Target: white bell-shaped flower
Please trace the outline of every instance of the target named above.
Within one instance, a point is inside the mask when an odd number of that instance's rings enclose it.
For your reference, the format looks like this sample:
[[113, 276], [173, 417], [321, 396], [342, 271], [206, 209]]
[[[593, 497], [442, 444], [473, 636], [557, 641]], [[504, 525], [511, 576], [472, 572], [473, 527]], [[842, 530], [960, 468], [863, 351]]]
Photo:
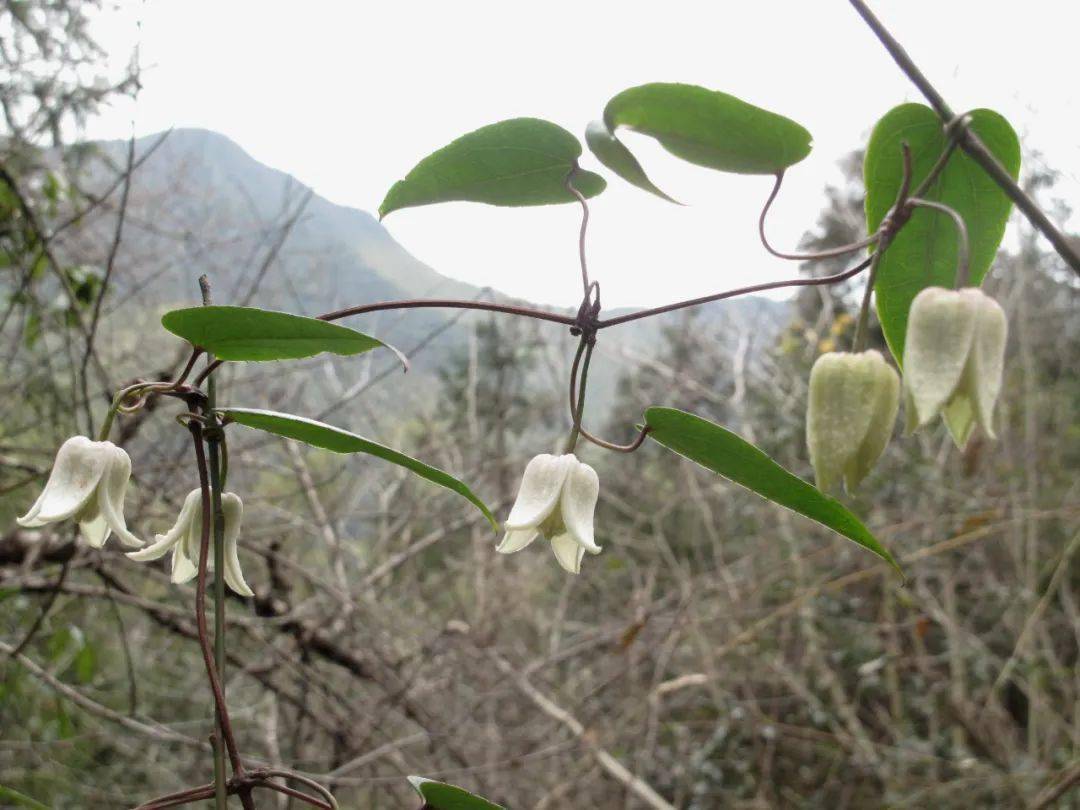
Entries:
[[[195, 489], [186, 497], [175, 524], [165, 534], [157, 535], [153, 544], [139, 551], [128, 553], [127, 557], [140, 562], [157, 560], [172, 550], [172, 582], [179, 584], [189, 581], [196, 576], [200, 549], [203, 511], [201, 490]], [[221, 495], [221, 505], [224, 518], [225, 583], [237, 594], [248, 597], [255, 595], [243, 577], [238, 556], [238, 538], [241, 530], [243, 507], [241, 499], [235, 494], [226, 492]], [[207, 570], [213, 570], [212, 546]]]
[[995, 438], [992, 422], [993, 410], [1001, 388], [1007, 335], [1007, 319], [1000, 305], [977, 288], [953, 290], [930, 286], [915, 297], [910, 310], [904, 350], [904, 392], [907, 428], [909, 432], [926, 425], [941, 413], [958, 447], [963, 448], [977, 423], [990, 438]]
[[111, 534], [115, 533], [122, 543], [130, 547], [140, 547], [144, 543], [127, 529], [123, 510], [125, 496], [131, 473], [131, 459], [123, 449], [107, 441], [93, 441], [80, 435], [66, 440], [58, 451], [53, 467], [42, 493], [24, 516], [17, 518], [17, 523], [23, 527], [35, 528], [73, 518], [78, 522], [81, 535], [91, 547], [101, 548]]
[[594, 514], [599, 492], [599, 479], [593, 468], [581, 462], [572, 454], [558, 455], [541, 454], [532, 459], [526, 467], [518, 496], [504, 525], [508, 532], [496, 550], [501, 553], [513, 553], [526, 547], [540, 534], [549, 540], [557, 560], [562, 567], [572, 573], [579, 573], [584, 552], [598, 554], [602, 550], [594, 541]]
[[876, 350], [870, 350], [859, 353], [830, 352], [818, 358], [810, 373], [807, 418], [807, 443], [818, 487], [824, 491], [832, 488], [842, 477], [847, 490], [851, 492], [871, 470], [890, 440], [899, 406], [900, 381], [896, 372]]

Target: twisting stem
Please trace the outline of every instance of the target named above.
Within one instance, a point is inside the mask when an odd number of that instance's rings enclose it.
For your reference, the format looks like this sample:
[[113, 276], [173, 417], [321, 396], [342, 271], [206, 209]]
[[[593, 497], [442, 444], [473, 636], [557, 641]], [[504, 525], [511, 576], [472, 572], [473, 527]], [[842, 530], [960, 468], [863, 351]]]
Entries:
[[[983, 169], [1017, 206], [1035, 228], [1050, 241], [1058, 254], [1065, 260], [1075, 273], [1080, 274], [1080, 254], [1016, 182], [975, 133], [966, 130], [957, 136], [961, 146]], [[901, 69], [916, 86], [945, 123], [950, 123], [955, 117], [952, 110], [942, 96], [915, 64], [907, 52], [877, 18], [863, 0], [848, 0], [853, 6]]]
[[[215, 663], [221, 686], [223, 700], [225, 700], [225, 672], [226, 656], [225, 633], [226, 605], [224, 571], [224, 517], [221, 504], [221, 462], [218, 435], [220, 431], [213, 410], [213, 380], [211, 380], [208, 400], [207, 437], [213, 523], [214, 587], [214, 643]], [[220, 744], [215, 752], [220, 770], [224, 775], [224, 753]], [[219, 721], [219, 734], [224, 735]], [[224, 786], [218, 783], [220, 790]]]
[[969, 272], [969, 240], [966, 226], [962, 217], [956, 210], [939, 202], [913, 197], [908, 200], [909, 205], [931, 209], [949, 216], [957, 229], [958, 239], [958, 249], [957, 268], [954, 286], [958, 289], [968, 284]]
[[582, 217], [579, 234], [579, 259], [584, 295], [587, 300], [590, 293], [590, 285], [586, 259], [586, 236], [590, 213], [586, 198], [572, 185], [573, 170], [565, 178], [565, 187], [578, 201], [582, 208]]
[[196, 618], [199, 643], [214, 699], [216, 714], [224, 746], [229, 757], [234, 775], [243, 773], [243, 765], [238, 753], [224, 696], [209, 638], [206, 615], [207, 572], [212, 518], [212, 504], [206, 456], [203, 445], [203, 427], [199, 420], [193, 419], [187, 424], [193, 439], [201, 493], [202, 517], [196, 593]]
[[[224, 741], [226, 737], [222, 717], [227, 711], [224, 688], [224, 667], [225, 663], [224, 628], [223, 552], [219, 560], [219, 549], [223, 548], [223, 529], [219, 529], [219, 522], [222, 518], [220, 500], [220, 472], [216, 438], [220, 431], [213, 409], [216, 403], [216, 382], [210, 378], [207, 390], [207, 413], [211, 429], [209, 483], [210, 487], [210, 498], [208, 503], [204, 469], [200, 469], [200, 481], [202, 485], [202, 519], [203, 537], [199, 561], [200, 583], [205, 598], [205, 572], [207, 565], [206, 529], [209, 513], [212, 519], [215, 565], [215, 626], [214, 649], [216, 673], [218, 687], [214, 699], [218, 703], [217, 720], [217, 732], [213, 737], [215, 805], [220, 810], [227, 807], [227, 796]], [[212, 306], [211, 284], [208, 275], [201, 274], [198, 281], [203, 306]], [[181, 378], [189, 373], [201, 350], [196, 346]], [[205, 604], [196, 608], [205, 625]], [[232, 762], [235, 774], [239, 760], [237, 755]], [[234, 743], [229, 755], [236, 755]], [[197, 447], [202, 448], [200, 436]], [[208, 357], [211, 366], [214, 358]], [[200, 468], [207, 466], [203, 461]]]
[[[647, 426], [642, 427], [637, 437], [630, 444], [620, 445], [604, 440], [590, 433], [582, 424], [584, 401], [587, 385], [587, 377], [596, 338], [583, 335], [571, 369], [570, 390], [570, 408], [574, 423], [571, 437], [576, 444], [578, 434], [594, 444], [608, 450], [627, 453], [637, 450], [641, 445], [651, 429]], [[569, 449], [565, 452], [573, 452], [573, 446], [568, 442]], [[577, 380], [580, 366], [580, 382]]]
[[574, 453], [580, 432], [581, 419], [584, 399], [583, 394], [579, 405], [576, 401], [578, 396], [576, 391], [578, 371], [582, 356], [586, 349], [587, 337], [583, 335], [580, 340], [571, 368], [569, 388], [569, 398], [572, 422], [572, 428], [564, 447], [564, 453]]
[[884, 252], [888, 245], [888, 239], [883, 239], [873, 255], [869, 271], [853, 341], [852, 351], [858, 353], [865, 350], [868, 340], [870, 304], [879, 264]]
[[769, 242], [765, 233], [765, 223], [766, 217], [780, 189], [785, 173], [781, 171], [776, 174], [774, 185], [759, 216], [758, 225], [758, 232], [761, 243], [769, 253], [779, 258], [791, 260], [812, 261], [842, 256], [859, 250], [868, 247], [878, 241], [881, 235], [881, 230], [869, 235], [863, 239], [856, 242], [814, 253], [787, 253], [774, 249]]
[[[329, 790], [314, 780], [292, 772], [274, 769], [264, 769], [259, 772], [263, 777], [277, 777], [298, 782], [314, 790], [320, 794], [325, 801], [327, 806], [333, 810], [338, 810], [338, 805], [335, 798]], [[315, 804], [311, 797], [301, 795], [300, 797], [309, 802]]]
[[[870, 305], [879, 266], [883, 256], [896, 234], [910, 218], [909, 195], [913, 174], [911, 149], [906, 141], [901, 143], [902, 166], [903, 170], [900, 186], [893, 207], [882, 221], [878, 231], [881, 237], [875, 249], [870, 266], [853, 341], [852, 351], [856, 353], [864, 351], [868, 342]], [[920, 188], [928, 187], [944, 167], [952, 150], [955, 146], [955, 141], [951, 141]]]

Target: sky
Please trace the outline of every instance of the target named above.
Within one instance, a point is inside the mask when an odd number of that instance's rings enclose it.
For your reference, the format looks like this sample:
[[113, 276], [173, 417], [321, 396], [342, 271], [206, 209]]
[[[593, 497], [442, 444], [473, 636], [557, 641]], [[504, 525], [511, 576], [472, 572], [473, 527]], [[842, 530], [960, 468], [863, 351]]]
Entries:
[[[424, 156], [479, 126], [518, 116], [546, 117], [580, 136], [617, 91], [651, 81], [682, 81], [721, 90], [800, 122], [815, 136], [811, 156], [789, 170], [769, 223], [770, 239], [781, 249], [792, 249], [819, 216], [827, 183], [840, 183], [839, 160], [864, 144], [874, 121], [897, 103], [922, 100], [845, 0], [726, 2], [471, 2], [456, 3], [241, 0], [142, 0], [120, 3], [97, 20], [98, 37], [120, 65], [138, 43], [144, 86], [136, 101], [115, 104], [88, 126], [89, 138], [125, 138], [177, 127], [201, 127], [224, 133], [259, 161], [291, 174], [333, 202], [374, 212], [388, 188]], [[1057, 194], [1080, 209], [1080, 119], [1075, 62], [1080, 6], [1058, 0], [937, 0], [877, 0], [872, 7], [956, 110], [990, 106], [1010, 119], [1025, 145], [1062, 174]], [[581, 165], [608, 175], [609, 189], [590, 203], [589, 268], [601, 284], [605, 306], [645, 306], [797, 275], [797, 265], [767, 256], [757, 240], [756, 219], [773, 178], [728, 175], [681, 163], [647, 138], [630, 133], [624, 137], [658, 185], [688, 205], [672, 206], [611, 176], [586, 152]], [[581, 296], [576, 254], [579, 210], [571, 205], [506, 210], [468, 202], [396, 211], [383, 224], [404, 247], [444, 275], [544, 304], [575, 306]]]

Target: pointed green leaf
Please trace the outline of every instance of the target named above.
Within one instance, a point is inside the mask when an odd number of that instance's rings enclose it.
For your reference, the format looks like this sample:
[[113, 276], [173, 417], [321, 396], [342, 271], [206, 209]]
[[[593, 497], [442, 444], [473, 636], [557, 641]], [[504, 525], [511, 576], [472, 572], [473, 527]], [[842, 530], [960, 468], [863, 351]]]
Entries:
[[51, 810], [48, 806], [11, 788], [0, 785], [0, 799], [5, 800], [12, 803], [0, 805], [1, 806], [9, 806], [29, 808], [32, 810]]
[[218, 413], [232, 421], [253, 428], [306, 443], [312, 446], [343, 454], [362, 453], [374, 456], [398, 465], [429, 481], [454, 492], [468, 500], [482, 512], [494, 529], [498, 530], [499, 524], [486, 505], [462, 482], [445, 472], [397, 451], [336, 427], [302, 417], [265, 410], [226, 407], [218, 409]]
[[501, 806], [477, 796], [457, 786], [424, 778], [419, 776], [408, 776], [408, 780], [424, 801], [426, 806], [436, 810], [506, 810]]
[[534, 118], [517, 118], [486, 126], [463, 136], [425, 158], [391, 188], [379, 208], [380, 219], [395, 210], [449, 201], [470, 201], [502, 206], [525, 206], [577, 202], [565, 187], [566, 179], [573, 172], [573, 186], [587, 198], [599, 194], [607, 185], [601, 176], [579, 169], [576, 162], [582, 153], [581, 144], [574, 135], [554, 123]]
[[[955, 226], [948, 217], [928, 209], [916, 209], [908, 223], [901, 229], [882, 257], [875, 285], [876, 305], [885, 336], [898, 365], [902, 363], [909, 309], [917, 293], [929, 286], [953, 287], [957, 265], [958, 243]], [[912, 188], [919, 186], [947, 145], [940, 118], [928, 106], [912, 103], [894, 107], [874, 127], [864, 159], [867, 228], [873, 233], [896, 201], [903, 173], [901, 144], [907, 142], [912, 154]], [[980, 166], [957, 148], [940, 176], [922, 197], [944, 203], [960, 213], [967, 227], [970, 243], [969, 284], [980, 285], [995, 256], [1003, 236], [1012, 203]], [[1015, 179], [1021, 166], [1019, 140], [1007, 120], [992, 110], [981, 109], [971, 112], [971, 128]]]
[[745, 174], [775, 174], [807, 157], [811, 148], [811, 135], [805, 128], [790, 119], [755, 106], [730, 95], [695, 85], [671, 83], [652, 83], [625, 90], [610, 100], [604, 111], [604, 122], [609, 133], [621, 125], [656, 138], [667, 151], [691, 163], [723, 171]]
[[232, 361], [262, 361], [304, 358], [327, 352], [347, 357], [382, 347], [391, 349], [407, 367], [407, 361], [398, 350], [374, 338], [342, 325], [287, 313], [248, 307], [224, 306], [203, 306], [170, 311], [163, 316], [162, 323], [167, 330], [223, 360]]
[[704, 467], [778, 504], [814, 520], [848, 538], [882, 558], [899, 572], [899, 567], [892, 556], [860, 521], [840, 503], [780, 466], [761, 450], [733, 433], [712, 422], [692, 414], [671, 408], [653, 407], [645, 412], [645, 421], [650, 429], [649, 438]]
[[586, 128], [586, 143], [597, 159], [605, 166], [631, 184], [673, 203], [680, 204], [657, 187], [649, 178], [634, 155], [630, 151], [605, 125], [602, 121], [593, 121]]

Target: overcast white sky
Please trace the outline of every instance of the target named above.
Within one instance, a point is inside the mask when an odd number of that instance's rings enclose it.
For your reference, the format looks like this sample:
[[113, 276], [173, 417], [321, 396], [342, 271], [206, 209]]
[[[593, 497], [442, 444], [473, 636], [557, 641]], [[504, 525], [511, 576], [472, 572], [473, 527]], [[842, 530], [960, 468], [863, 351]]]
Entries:
[[[125, 3], [101, 20], [102, 42], [123, 60], [139, 41], [145, 86], [134, 105], [118, 105], [90, 127], [90, 137], [126, 137], [176, 126], [204, 127], [226, 134], [261, 162], [290, 173], [334, 202], [375, 212], [386, 190], [422, 157], [469, 130], [506, 118], [526, 115], [549, 118], [579, 135], [618, 90], [650, 81], [684, 81], [719, 89], [797, 120], [815, 135], [812, 156], [789, 171], [769, 229], [776, 245], [792, 247], [820, 212], [824, 184], [838, 180], [837, 161], [863, 143], [874, 121], [897, 102], [921, 100], [845, 0], [733, 2], [463, 2], [459, 3], [229, 0], [149, 0]], [[1065, 173], [1058, 192], [1080, 209], [1080, 141], [1076, 57], [1080, 5], [1062, 1], [880, 0], [871, 4], [956, 109], [992, 106], [1011, 120], [1027, 146], [1043, 151], [1045, 162]], [[756, 241], [755, 220], [772, 178], [725, 175], [680, 163], [643, 138], [626, 136], [657, 184], [691, 206], [674, 207], [611, 177], [608, 190], [593, 202], [589, 265], [603, 287], [604, 305], [646, 305], [795, 274], [795, 266], [767, 256]], [[446, 275], [542, 303], [575, 306], [580, 294], [575, 250], [578, 212], [574, 206], [511, 209], [456, 203], [395, 212], [384, 224], [409, 251]], [[597, 167], [587, 152], [582, 165]]]

